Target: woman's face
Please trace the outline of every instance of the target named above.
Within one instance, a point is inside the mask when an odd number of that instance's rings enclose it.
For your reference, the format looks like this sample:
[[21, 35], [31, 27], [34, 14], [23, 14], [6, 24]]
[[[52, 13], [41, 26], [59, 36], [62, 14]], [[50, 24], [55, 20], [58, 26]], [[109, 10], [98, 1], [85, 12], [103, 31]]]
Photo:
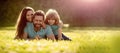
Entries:
[[32, 11], [28, 11], [26, 15], [26, 18], [28, 22], [31, 22], [32, 21], [32, 17], [34, 12]]
[[53, 25], [55, 22], [55, 20], [53, 19], [49, 19], [48, 21], [49, 25]]

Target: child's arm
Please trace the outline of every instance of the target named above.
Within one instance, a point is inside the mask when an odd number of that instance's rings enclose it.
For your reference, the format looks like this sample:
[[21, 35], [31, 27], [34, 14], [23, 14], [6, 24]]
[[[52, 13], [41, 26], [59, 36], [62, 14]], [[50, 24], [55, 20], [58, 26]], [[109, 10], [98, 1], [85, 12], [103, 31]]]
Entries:
[[60, 23], [58, 25], [61, 27], [63, 27], [63, 23], [60, 19]]
[[58, 31], [58, 40], [61, 40], [62, 38], [62, 28], [59, 28]]
[[62, 38], [62, 30], [63, 22], [62, 21], [57, 25], [59, 26], [58, 33], [58, 40], [61, 40]]

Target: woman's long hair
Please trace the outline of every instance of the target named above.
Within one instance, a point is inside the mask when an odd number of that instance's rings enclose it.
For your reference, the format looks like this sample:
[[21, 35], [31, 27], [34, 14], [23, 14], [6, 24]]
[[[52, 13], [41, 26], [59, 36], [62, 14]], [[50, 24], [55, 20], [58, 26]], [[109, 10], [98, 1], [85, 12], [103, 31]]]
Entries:
[[28, 11], [34, 11], [33, 8], [29, 7], [24, 7], [26, 8], [23, 8], [19, 15], [16, 26], [17, 30], [16, 28], [16, 35], [15, 39], [22, 39], [23, 37], [23, 35], [24, 29], [27, 24], [27, 22], [26, 15]]

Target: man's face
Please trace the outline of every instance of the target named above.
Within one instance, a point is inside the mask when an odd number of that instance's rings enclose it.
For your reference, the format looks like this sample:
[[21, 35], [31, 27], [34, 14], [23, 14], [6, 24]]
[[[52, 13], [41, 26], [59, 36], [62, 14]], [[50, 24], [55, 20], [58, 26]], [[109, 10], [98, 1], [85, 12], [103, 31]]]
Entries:
[[34, 27], [39, 28], [43, 25], [41, 25], [44, 21], [43, 20], [43, 16], [37, 16], [37, 14], [33, 20]]

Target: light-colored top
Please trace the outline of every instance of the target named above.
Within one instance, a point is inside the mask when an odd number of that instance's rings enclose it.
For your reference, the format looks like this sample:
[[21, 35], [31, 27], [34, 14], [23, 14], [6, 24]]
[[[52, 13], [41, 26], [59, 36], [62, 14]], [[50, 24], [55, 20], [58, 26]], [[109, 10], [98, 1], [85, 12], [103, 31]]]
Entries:
[[46, 34], [46, 36], [53, 34], [51, 27], [48, 25], [47, 24], [45, 29], [43, 28], [42, 28], [38, 31], [36, 32], [34, 29], [33, 23], [27, 23], [27, 25], [24, 30], [24, 32], [26, 32], [28, 34], [29, 38], [35, 38], [36, 35], [38, 35], [43, 38], [44, 38]]
[[58, 35], [58, 29], [61, 28], [57, 25], [50, 25], [51, 28], [54, 35]]

